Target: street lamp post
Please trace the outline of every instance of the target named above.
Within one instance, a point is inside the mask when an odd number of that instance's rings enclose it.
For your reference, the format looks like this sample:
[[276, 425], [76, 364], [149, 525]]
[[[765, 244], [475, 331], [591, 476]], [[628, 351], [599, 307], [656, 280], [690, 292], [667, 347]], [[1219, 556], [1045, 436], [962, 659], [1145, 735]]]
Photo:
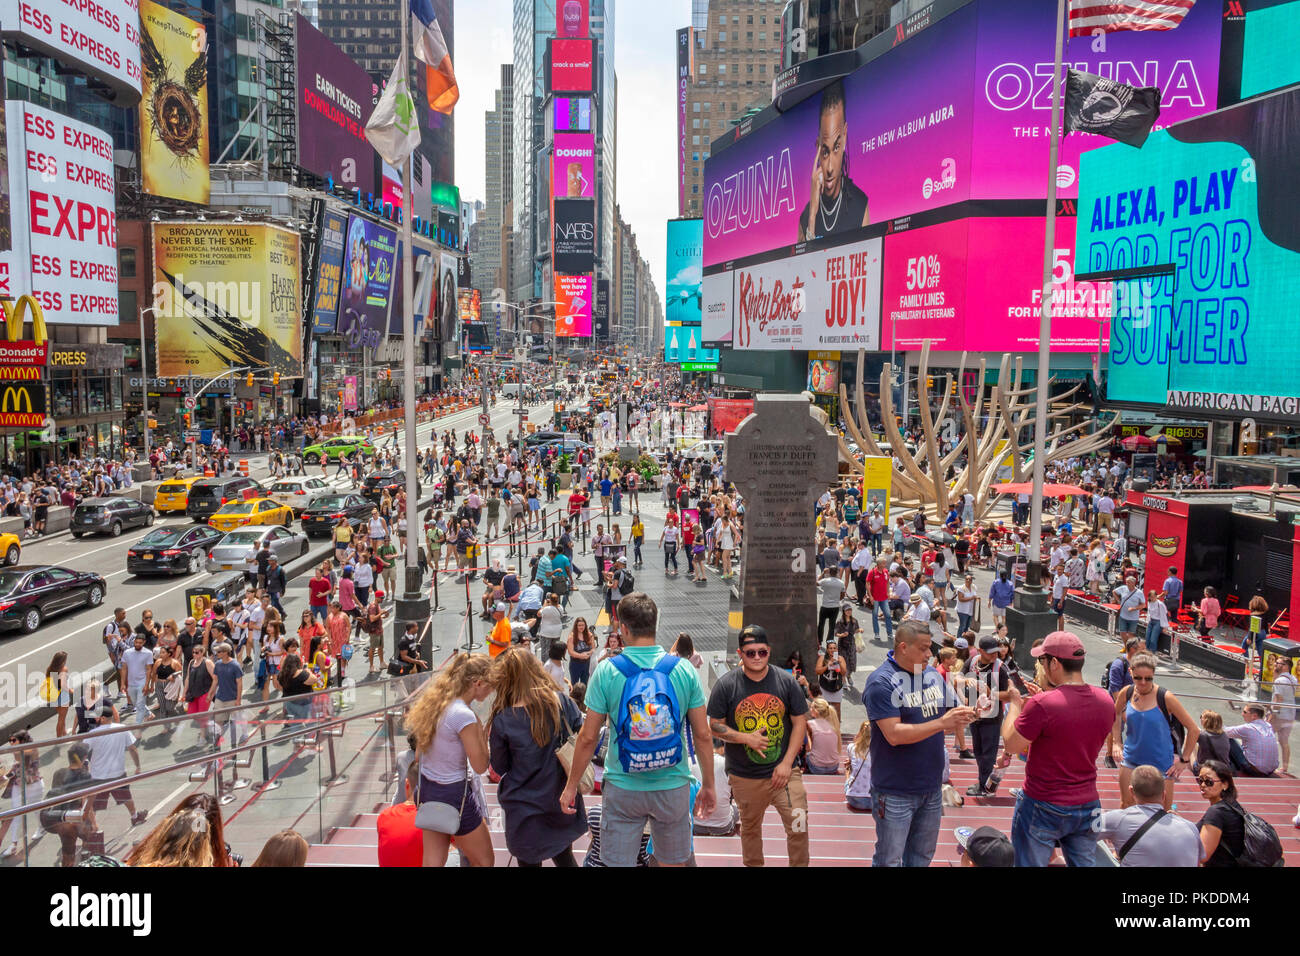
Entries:
[[142, 394], [142, 413], [144, 432], [144, 460], [149, 460], [151, 448], [151, 441], [148, 412], [148, 393], [146, 339], [145, 326], [145, 315], [149, 313], [156, 313], [156, 307], [148, 307], [141, 310], [140, 317], [140, 343], [141, 351], [140, 355]]

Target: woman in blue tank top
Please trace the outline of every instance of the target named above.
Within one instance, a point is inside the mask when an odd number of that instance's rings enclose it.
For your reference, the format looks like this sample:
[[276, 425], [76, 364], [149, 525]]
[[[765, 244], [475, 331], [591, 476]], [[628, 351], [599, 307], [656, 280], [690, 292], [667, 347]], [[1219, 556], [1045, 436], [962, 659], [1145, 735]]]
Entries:
[[[1135, 802], [1129, 786], [1133, 768], [1145, 765], [1153, 766], [1166, 776], [1163, 804], [1166, 811], [1170, 809], [1176, 780], [1189, 765], [1200, 730], [1175, 694], [1157, 686], [1154, 678], [1157, 660], [1154, 654], [1138, 653], [1130, 664], [1133, 685], [1123, 689], [1116, 697], [1116, 714], [1113, 738], [1116, 742], [1112, 756], [1120, 761], [1119, 786], [1122, 809]], [[1175, 740], [1175, 724], [1181, 732], [1181, 740]]]

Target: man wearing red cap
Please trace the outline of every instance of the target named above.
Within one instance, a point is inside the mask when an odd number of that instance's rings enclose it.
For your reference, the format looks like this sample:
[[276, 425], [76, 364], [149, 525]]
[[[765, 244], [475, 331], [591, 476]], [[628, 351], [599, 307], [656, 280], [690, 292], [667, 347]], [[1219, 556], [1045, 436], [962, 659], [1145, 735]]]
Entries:
[[1078, 637], [1067, 631], [1055, 631], [1030, 651], [1033, 657], [1040, 658], [1052, 689], [1023, 702], [1015, 686], [1011, 686], [1002, 729], [1006, 754], [1017, 755], [1032, 746], [1026, 766], [1025, 788], [1017, 796], [1011, 835], [1017, 867], [1046, 867], [1058, 842], [1069, 866], [1090, 867], [1094, 864], [1097, 836], [1094, 826], [1101, 807], [1096, 782], [1096, 758], [1114, 720], [1114, 704], [1107, 692], [1083, 682], [1084, 649]]

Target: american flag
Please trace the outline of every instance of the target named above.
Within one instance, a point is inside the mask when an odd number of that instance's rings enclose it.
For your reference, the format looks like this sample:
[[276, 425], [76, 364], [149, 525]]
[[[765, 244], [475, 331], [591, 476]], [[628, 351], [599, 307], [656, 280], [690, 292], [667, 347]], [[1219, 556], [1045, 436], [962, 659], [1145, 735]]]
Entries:
[[1121, 0], [1117, 2], [1103, 2], [1099, 0], [1069, 0], [1069, 37], [1088, 36], [1098, 29], [1106, 32], [1127, 31], [1170, 30], [1177, 28], [1197, 0]]

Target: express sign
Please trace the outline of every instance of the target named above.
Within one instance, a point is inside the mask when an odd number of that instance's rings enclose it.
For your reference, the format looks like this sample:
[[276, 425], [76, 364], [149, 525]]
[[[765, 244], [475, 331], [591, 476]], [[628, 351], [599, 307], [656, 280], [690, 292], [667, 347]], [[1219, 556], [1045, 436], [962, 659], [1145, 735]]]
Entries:
[[23, 46], [33, 48], [106, 85], [115, 105], [127, 107], [135, 105], [141, 97], [141, 66], [138, 0], [81, 0], [58, 2], [37, 2], [33, 0], [0, 0], [0, 23], [6, 36], [18, 39]]
[[117, 325], [119, 313], [114, 165], [112, 137], [96, 128], [23, 101], [10, 101], [5, 108], [9, 143], [9, 180], [13, 229], [12, 251], [0, 257], [0, 297], [30, 294], [43, 310], [45, 322], [84, 325]]

